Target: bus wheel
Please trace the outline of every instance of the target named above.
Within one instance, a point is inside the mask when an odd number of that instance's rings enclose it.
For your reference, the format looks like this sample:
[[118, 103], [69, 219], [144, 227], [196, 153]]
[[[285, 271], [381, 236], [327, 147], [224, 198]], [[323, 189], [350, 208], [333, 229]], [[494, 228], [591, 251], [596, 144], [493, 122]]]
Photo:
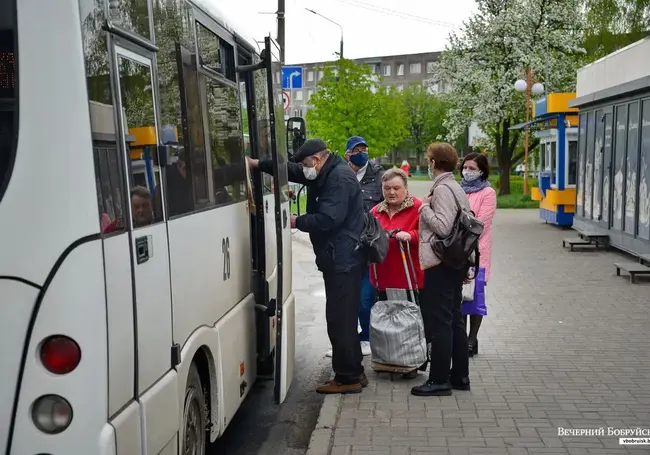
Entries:
[[189, 371], [185, 395], [183, 419], [184, 437], [181, 455], [204, 455], [206, 450], [206, 410], [205, 399], [198, 370], [195, 364], [192, 364]]

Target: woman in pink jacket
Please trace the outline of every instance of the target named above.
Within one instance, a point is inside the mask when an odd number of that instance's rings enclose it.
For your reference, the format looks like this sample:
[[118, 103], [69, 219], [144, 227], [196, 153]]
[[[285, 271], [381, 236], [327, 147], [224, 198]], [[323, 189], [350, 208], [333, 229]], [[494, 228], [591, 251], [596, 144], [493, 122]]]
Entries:
[[[467, 194], [471, 209], [484, 224], [484, 230], [479, 240], [480, 266], [485, 272], [485, 284], [486, 286], [490, 277], [492, 237], [492, 222], [496, 209], [497, 201], [495, 192], [488, 181], [489, 173], [489, 165], [486, 156], [478, 153], [470, 153], [464, 157], [461, 167], [463, 178], [460, 185]], [[478, 333], [483, 317], [487, 314], [485, 308], [482, 312], [474, 311], [469, 313], [469, 320], [470, 324], [468, 344], [470, 358], [478, 353]]]

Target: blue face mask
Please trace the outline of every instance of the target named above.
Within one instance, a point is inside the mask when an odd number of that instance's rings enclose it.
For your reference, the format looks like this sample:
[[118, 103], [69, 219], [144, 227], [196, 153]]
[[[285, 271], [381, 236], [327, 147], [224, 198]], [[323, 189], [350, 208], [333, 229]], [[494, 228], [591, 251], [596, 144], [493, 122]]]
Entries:
[[430, 180], [431, 178], [431, 181], [434, 177], [432, 173], [430, 166], [428, 169], [428, 176]]
[[349, 158], [350, 162], [356, 166], [361, 167], [365, 166], [367, 163], [369, 158], [367, 153], [357, 153], [359, 154], [350, 155]]

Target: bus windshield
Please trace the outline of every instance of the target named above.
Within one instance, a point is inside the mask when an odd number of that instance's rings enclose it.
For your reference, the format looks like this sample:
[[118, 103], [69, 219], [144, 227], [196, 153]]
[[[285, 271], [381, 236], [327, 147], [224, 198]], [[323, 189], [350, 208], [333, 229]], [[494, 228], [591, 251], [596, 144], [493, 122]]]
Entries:
[[16, 70], [15, 33], [16, 18], [15, 9], [15, 0], [0, 0], [0, 200], [7, 186], [14, 158], [16, 142], [17, 110]]

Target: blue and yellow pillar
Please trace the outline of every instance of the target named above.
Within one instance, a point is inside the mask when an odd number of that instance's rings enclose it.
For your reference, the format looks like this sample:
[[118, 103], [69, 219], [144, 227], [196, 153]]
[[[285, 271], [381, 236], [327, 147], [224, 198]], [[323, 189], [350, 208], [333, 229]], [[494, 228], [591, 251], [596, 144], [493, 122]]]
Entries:
[[[540, 162], [544, 162], [544, 168], [539, 171], [538, 188], [531, 188], [531, 198], [540, 202], [540, 218], [549, 223], [561, 226], [572, 226], [576, 200], [576, 187], [567, 181], [570, 158], [577, 159], [577, 131], [578, 121], [577, 108], [572, 108], [568, 106], [569, 101], [575, 98], [575, 93], [552, 93], [537, 100], [533, 108], [533, 122], [538, 124], [541, 128], [535, 133], [544, 143], [544, 156], [540, 156]], [[567, 137], [568, 130], [575, 135], [576, 145], [574, 149], [574, 156], [570, 157]], [[551, 157], [554, 149], [555, 157]], [[540, 142], [540, 151], [542, 147]]]

